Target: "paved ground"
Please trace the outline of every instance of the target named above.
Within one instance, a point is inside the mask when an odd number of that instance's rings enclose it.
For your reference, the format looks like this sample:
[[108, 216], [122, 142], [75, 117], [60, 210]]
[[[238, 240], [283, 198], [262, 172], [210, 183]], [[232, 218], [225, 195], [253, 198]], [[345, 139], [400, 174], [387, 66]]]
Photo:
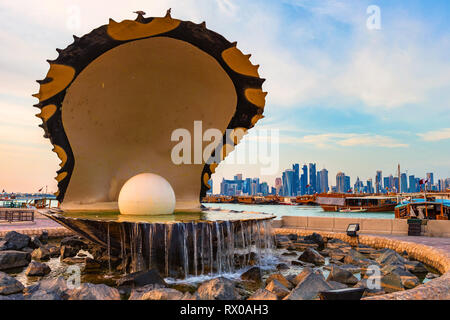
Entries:
[[[425, 245], [445, 251], [446, 253], [450, 255], [450, 238], [427, 237], [423, 236], [402, 236], [384, 235], [380, 236], [384, 237], [391, 239], [395, 239], [397, 240], [411, 242]], [[373, 235], [375, 236], [379, 236], [381, 235]]]
[[50, 219], [38, 214], [36, 214], [34, 222], [26, 222], [4, 223], [5, 222], [0, 223], [0, 237], [4, 237], [7, 232], [11, 231], [15, 231], [30, 235], [38, 235], [44, 230], [49, 231], [49, 234], [57, 236], [66, 234], [71, 232], [64, 227]]

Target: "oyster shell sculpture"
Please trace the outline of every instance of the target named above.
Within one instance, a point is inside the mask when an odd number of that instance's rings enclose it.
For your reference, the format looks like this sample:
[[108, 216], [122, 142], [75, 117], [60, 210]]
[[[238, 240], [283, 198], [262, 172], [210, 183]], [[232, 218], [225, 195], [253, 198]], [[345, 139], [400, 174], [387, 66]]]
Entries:
[[259, 77], [258, 66], [249, 61], [250, 55], [243, 54], [236, 46], [217, 33], [207, 29], [205, 23], [197, 24], [172, 18], [169, 10], [165, 17], [145, 18], [140, 11], [136, 20], [111, 21], [80, 38], [74, 36], [74, 42], [65, 49], [57, 49], [59, 56], [54, 60], [48, 60], [50, 67], [45, 79], [38, 81], [40, 88], [38, 93], [34, 95], [40, 102], [34, 106], [40, 109], [38, 116], [43, 122], [41, 126], [45, 131], [45, 137], [49, 138], [61, 162], [56, 178], [58, 185], [57, 199], [61, 202], [63, 210], [117, 210], [117, 199], [122, 186], [130, 177], [143, 172], [151, 172], [163, 176], [173, 187], [177, 199], [176, 210], [193, 210], [200, 208], [200, 200], [210, 188], [208, 181], [219, 163], [203, 160], [188, 164], [175, 164], [171, 158], [171, 150], [180, 141], [171, 141], [171, 135], [177, 128], [184, 128], [193, 133], [194, 121], [202, 121], [202, 132], [210, 128], [220, 129], [224, 133], [222, 144], [211, 150], [210, 158], [214, 158], [219, 151], [225, 157], [239, 141], [227, 135], [225, 129], [248, 131], [263, 115], [266, 92], [261, 91], [264, 80]]

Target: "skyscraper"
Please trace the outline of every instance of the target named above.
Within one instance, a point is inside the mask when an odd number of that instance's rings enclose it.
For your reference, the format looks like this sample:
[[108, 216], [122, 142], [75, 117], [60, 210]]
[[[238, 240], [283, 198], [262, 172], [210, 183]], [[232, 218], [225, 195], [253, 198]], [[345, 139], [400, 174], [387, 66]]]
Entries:
[[325, 193], [327, 193], [329, 190], [328, 174], [328, 170], [326, 170], [325, 168], [320, 171], [321, 173], [321, 180], [320, 184], [321, 188], [320, 192]]
[[351, 192], [351, 181], [350, 176], [345, 176], [344, 179], [345, 183], [344, 185], [344, 189], [345, 191], [343, 192], [347, 193]]
[[342, 172], [338, 172], [336, 176], [336, 189], [338, 193], [344, 193], [348, 190], [346, 190], [345, 181], [345, 174]]
[[367, 193], [374, 193], [373, 181], [372, 178], [369, 178], [366, 183], [367, 183]]
[[300, 177], [299, 168], [299, 164], [293, 164], [293, 169], [294, 173], [293, 180], [293, 195], [296, 196], [299, 191], [300, 185]]
[[279, 177], [278, 176], [275, 180], [275, 186], [276, 194], [278, 195], [282, 195], [282, 179]]
[[309, 185], [310, 183], [309, 193], [312, 194], [316, 192], [317, 188], [317, 177], [316, 168], [316, 164], [310, 163], [309, 164]]
[[376, 173], [375, 183], [376, 193], [381, 193], [382, 191], [382, 171], [380, 170], [379, 169]]
[[415, 176], [414, 175], [410, 175], [409, 178], [409, 185], [408, 192], [413, 193], [418, 191], [417, 189]]
[[434, 185], [434, 175], [431, 171], [430, 173], [426, 173], [426, 177], [428, 181], [427, 184], [427, 190], [432, 190], [432, 186]]
[[302, 168], [302, 172], [300, 180], [300, 191], [302, 195], [306, 194], [307, 189], [306, 187], [308, 183], [307, 181], [308, 177], [308, 169], [305, 163]]
[[294, 174], [294, 170], [290, 169], [288, 169], [284, 171], [282, 176], [283, 184], [283, 195], [286, 196], [293, 196], [293, 184]]
[[407, 177], [406, 173], [401, 173], [400, 182], [400, 192], [405, 193], [403, 192], [408, 192]]

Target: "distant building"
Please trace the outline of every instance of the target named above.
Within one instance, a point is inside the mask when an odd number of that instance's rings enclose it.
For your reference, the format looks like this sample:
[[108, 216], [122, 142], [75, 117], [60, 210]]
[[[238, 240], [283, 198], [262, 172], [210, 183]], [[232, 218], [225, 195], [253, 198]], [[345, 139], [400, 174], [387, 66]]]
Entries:
[[283, 189], [283, 195], [286, 196], [294, 196], [293, 192], [294, 181], [293, 183], [294, 177], [294, 170], [290, 169], [286, 170], [285, 170], [282, 175]]
[[346, 189], [346, 183], [345, 174], [342, 172], [338, 172], [336, 176], [336, 192], [341, 193], [347, 193], [345, 192], [349, 189]]
[[400, 180], [400, 192], [404, 193], [408, 192], [408, 188], [407, 177], [406, 173], [401, 173]]
[[364, 187], [363, 183], [359, 178], [358, 176], [354, 185], [354, 192], [356, 193], [360, 193], [364, 192]]
[[317, 172], [317, 192], [320, 193], [327, 193], [329, 190], [328, 176], [328, 172], [325, 168], [320, 171]]
[[376, 172], [375, 183], [376, 193], [381, 193], [383, 188], [382, 187], [382, 172], [383, 171], [379, 170]]
[[310, 163], [309, 164], [309, 183], [310, 187], [308, 188], [309, 192], [309, 194], [312, 194], [316, 192], [317, 188], [317, 181], [316, 164]]
[[434, 185], [434, 175], [431, 171], [430, 173], [426, 173], [426, 177], [428, 181], [427, 184], [427, 190], [432, 190], [432, 186]]
[[211, 188], [205, 193], [208, 195], [212, 195], [213, 193], [213, 180], [211, 179], [208, 180], [208, 184]]
[[370, 178], [369, 178], [366, 183], [367, 183], [367, 188], [366, 193], [374, 193], [374, 191], [373, 180]]
[[299, 164], [293, 164], [293, 168], [292, 168], [294, 172], [293, 179], [293, 193], [295, 196], [299, 192], [300, 186], [300, 179]]
[[303, 195], [307, 193], [308, 175], [308, 168], [305, 163], [302, 168], [302, 173], [300, 179], [300, 191], [301, 195]]
[[409, 185], [408, 192], [412, 193], [417, 192], [418, 192], [418, 186], [416, 184], [416, 179], [414, 175], [410, 175], [408, 179], [409, 181]]

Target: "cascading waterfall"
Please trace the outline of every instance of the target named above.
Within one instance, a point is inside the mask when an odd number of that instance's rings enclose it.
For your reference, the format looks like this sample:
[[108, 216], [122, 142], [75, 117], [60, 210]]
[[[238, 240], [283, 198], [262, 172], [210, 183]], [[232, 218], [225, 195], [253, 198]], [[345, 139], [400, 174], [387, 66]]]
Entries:
[[166, 278], [181, 279], [198, 276], [210, 276], [228, 274], [232, 274], [249, 266], [264, 266], [268, 263], [271, 252], [274, 247], [274, 241], [272, 233], [271, 222], [265, 220], [249, 219], [245, 220], [232, 220], [194, 221], [169, 223], [123, 222], [119, 223], [109, 222], [104, 224], [104, 244], [107, 250], [109, 271], [118, 266], [112, 266], [112, 256], [121, 258], [121, 272], [136, 272], [151, 269], [157, 269]]

